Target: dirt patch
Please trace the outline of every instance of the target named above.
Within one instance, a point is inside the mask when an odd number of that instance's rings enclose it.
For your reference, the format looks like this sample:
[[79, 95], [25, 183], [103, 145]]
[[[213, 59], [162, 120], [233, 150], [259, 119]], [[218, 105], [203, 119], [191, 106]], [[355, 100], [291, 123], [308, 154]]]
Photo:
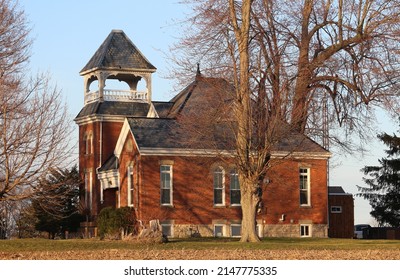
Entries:
[[56, 252], [49, 251], [39, 252], [28, 252], [14, 253], [0, 252], [0, 259], [5, 260], [130, 260], [134, 259], [139, 260], [400, 260], [400, 250], [158, 250], [147, 249], [145, 250], [135, 250], [109, 249], [107, 250], [68, 251]]

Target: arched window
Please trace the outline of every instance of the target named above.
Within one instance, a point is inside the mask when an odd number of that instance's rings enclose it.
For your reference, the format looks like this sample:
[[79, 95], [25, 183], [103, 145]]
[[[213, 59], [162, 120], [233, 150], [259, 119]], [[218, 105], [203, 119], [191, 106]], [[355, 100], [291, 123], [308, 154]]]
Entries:
[[93, 152], [93, 136], [91, 132], [90, 133], [86, 133], [84, 137], [85, 153], [86, 154], [92, 154]]
[[219, 206], [225, 205], [225, 172], [223, 168], [219, 166], [214, 170], [213, 174], [213, 178], [214, 198], [214, 205]]

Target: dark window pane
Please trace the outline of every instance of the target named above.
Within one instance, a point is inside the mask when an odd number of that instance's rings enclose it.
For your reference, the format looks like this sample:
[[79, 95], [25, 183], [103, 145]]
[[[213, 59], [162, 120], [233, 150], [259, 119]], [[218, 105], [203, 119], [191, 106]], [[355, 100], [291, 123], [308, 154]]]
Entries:
[[300, 194], [300, 204], [303, 205], [308, 204], [308, 196], [306, 191], [301, 191]]
[[231, 190], [231, 204], [240, 204], [241, 195], [240, 194], [240, 190]]
[[241, 236], [241, 225], [232, 225], [231, 228], [231, 236]]
[[223, 227], [222, 225], [218, 225], [214, 227], [214, 236], [217, 237], [222, 237], [223, 235]]
[[221, 204], [223, 203], [222, 194], [222, 190], [220, 189], [214, 189], [214, 204]]
[[172, 226], [170, 225], [161, 225], [162, 229], [163, 236], [164, 235], [168, 237], [172, 236]]
[[170, 190], [168, 189], [162, 189], [161, 192], [162, 197], [161, 198], [161, 203], [164, 204], [171, 204], [170, 197]]

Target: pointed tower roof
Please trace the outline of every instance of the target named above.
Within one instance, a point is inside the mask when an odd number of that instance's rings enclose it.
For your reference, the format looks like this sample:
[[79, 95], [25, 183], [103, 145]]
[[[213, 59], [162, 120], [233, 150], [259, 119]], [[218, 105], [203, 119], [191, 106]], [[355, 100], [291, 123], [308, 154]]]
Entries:
[[114, 69], [139, 70], [149, 72], [154, 72], [156, 69], [145, 57], [122, 30], [112, 30], [108, 36], [85, 66], [80, 72], [81, 75], [99, 69]]

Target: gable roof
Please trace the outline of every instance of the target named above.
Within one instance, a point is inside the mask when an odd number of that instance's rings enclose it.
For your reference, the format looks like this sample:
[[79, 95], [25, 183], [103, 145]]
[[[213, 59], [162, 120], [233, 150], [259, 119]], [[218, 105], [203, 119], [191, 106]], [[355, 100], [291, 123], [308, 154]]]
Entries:
[[197, 75], [195, 80], [186, 87], [179, 93], [173, 98], [169, 101], [174, 104], [170, 110], [168, 117], [176, 118], [179, 114], [194, 110], [198, 110], [199, 107], [212, 105], [217, 107], [219, 103], [227, 101], [232, 99], [233, 88], [225, 79], [219, 78], [215, 78], [205, 77], [201, 75]]
[[154, 72], [156, 69], [145, 57], [122, 30], [112, 30], [108, 36], [88, 62], [79, 73], [82, 75], [87, 72], [99, 69], [109, 68], [114, 69], [138, 70], [145, 71]]

